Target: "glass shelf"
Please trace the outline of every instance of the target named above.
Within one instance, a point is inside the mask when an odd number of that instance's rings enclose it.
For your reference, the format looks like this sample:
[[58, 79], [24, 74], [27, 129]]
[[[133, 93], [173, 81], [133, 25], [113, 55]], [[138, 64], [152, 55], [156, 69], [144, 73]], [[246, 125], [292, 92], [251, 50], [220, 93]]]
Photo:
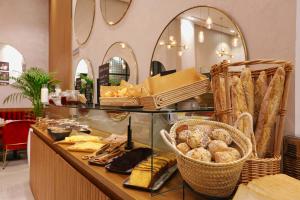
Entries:
[[214, 111], [214, 108], [212, 107], [202, 107], [194, 109], [179, 109], [175, 107], [173, 108], [163, 108], [159, 110], [152, 110], [141, 108], [124, 107], [108, 106], [101, 106], [93, 104], [89, 105], [65, 105], [61, 106], [51, 105], [47, 105], [47, 107], [53, 106], [56, 107], [76, 108], [79, 109], [92, 109], [106, 111], [116, 111], [123, 112], [142, 113], [168, 113], [187, 112], [210, 112]]

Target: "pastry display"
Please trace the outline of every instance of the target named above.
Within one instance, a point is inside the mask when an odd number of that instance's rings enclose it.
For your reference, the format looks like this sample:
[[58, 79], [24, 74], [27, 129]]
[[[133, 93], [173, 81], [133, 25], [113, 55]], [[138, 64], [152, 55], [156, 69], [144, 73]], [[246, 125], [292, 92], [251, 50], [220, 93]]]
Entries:
[[267, 150], [270, 144], [271, 137], [271, 133], [276, 120], [277, 115], [279, 110], [285, 83], [285, 71], [283, 67], [278, 67], [276, 72], [271, 81], [264, 97], [259, 114], [258, 120], [255, 132], [255, 140], [256, 138], [258, 156], [262, 158], [266, 156]]
[[94, 152], [98, 150], [104, 145], [103, 143], [95, 142], [79, 142], [75, 144], [68, 147], [67, 146], [67, 150], [71, 151], [86, 152], [90, 153]]
[[145, 159], [152, 154], [152, 149], [148, 148], [137, 148], [125, 153], [121, 156], [114, 159], [113, 160], [110, 164], [106, 166], [106, 170], [107, 169], [110, 171], [121, 173], [130, 173], [130, 172], [132, 169], [134, 167], [140, 162]]
[[210, 137], [212, 138], [210, 139], [216, 140], [220, 140], [224, 141], [227, 145], [230, 145], [232, 142], [232, 138], [228, 132], [226, 130], [222, 129], [214, 129], [211, 133]]
[[189, 146], [190, 145], [188, 145], [184, 142], [185, 143], [181, 143], [177, 145], [177, 149], [183, 153], [184, 154], [185, 154], [189, 151], [191, 150]]
[[210, 141], [210, 139], [206, 133], [199, 130], [200, 129], [196, 129], [188, 135], [186, 142], [191, 148], [204, 147], [206, 147]]
[[[158, 179], [160, 175], [164, 173], [164, 171], [170, 168], [176, 164], [176, 159], [174, 155], [170, 154], [166, 155], [163, 155], [153, 156], [153, 159], [149, 158], [143, 161], [134, 168], [129, 178], [128, 184], [139, 187], [144, 188], [148, 188]], [[153, 168], [151, 168], [151, 161], [152, 163]], [[153, 170], [152, 172], [150, 171]]]
[[186, 157], [187, 156], [196, 160], [207, 162], [210, 162], [212, 158], [212, 156], [210, 152], [204, 148], [202, 147], [198, 148], [193, 149], [186, 153]]

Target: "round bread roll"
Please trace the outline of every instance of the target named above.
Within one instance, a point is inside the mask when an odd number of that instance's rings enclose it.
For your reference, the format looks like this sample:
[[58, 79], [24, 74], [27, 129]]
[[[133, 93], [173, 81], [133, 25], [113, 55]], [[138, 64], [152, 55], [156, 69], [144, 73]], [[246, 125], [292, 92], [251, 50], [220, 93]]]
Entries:
[[191, 158], [199, 161], [210, 162], [211, 162], [212, 155], [211, 154], [209, 151], [202, 147], [198, 148], [193, 149], [188, 152], [187, 152], [186, 156], [190, 157]]
[[228, 148], [227, 144], [224, 141], [220, 140], [213, 140], [209, 143], [208, 148], [209, 152], [213, 155], [217, 152], [224, 151]]
[[177, 149], [183, 153], [184, 154], [188, 153], [187, 152], [191, 150], [189, 146], [185, 143], [181, 143], [177, 145]]
[[240, 153], [237, 149], [230, 147], [228, 147], [226, 151], [228, 151], [230, 154], [231, 155], [235, 158], [233, 159], [235, 159], [237, 160], [241, 158], [241, 154]]
[[207, 125], [196, 125], [191, 127], [190, 126], [190, 130], [194, 131], [195, 130], [197, 129], [203, 132], [205, 132], [209, 137], [211, 133], [212, 133], [213, 129], [211, 126]]
[[191, 131], [189, 130], [183, 130], [179, 132], [178, 131], [177, 138], [177, 143], [185, 143], [187, 140], [188, 135], [192, 134], [191, 133]]
[[214, 159], [216, 163], [228, 163], [233, 161], [236, 160], [230, 153], [229, 151], [223, 151], [219, 152], [216, 152], [214, 155]]
[[210, 137], [212, 138], [210, 139], [216, 140], [220, 140], [224, 141], [227, 145], [230, 145], [232, 142], [233, 141], [231, 135], [224, 129], [214, 129], [211, 133]]
[[210, 141], [210, 139], [207, 134], [197, 129], [193, 131], [188, 135], [186, 142], [192, 149], [199, 147], [205, 147], [203, 148], [207, 147], [207, 146]]

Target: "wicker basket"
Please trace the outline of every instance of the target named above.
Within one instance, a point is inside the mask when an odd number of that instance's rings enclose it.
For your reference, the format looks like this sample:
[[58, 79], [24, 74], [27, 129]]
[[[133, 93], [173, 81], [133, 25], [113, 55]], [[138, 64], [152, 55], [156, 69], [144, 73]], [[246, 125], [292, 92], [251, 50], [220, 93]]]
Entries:
[[135, 97], [100, 97], [100, 105], [107, 106], [139, 106], [140, 104], [139, 99]]
[[[284, 67], [286, 74], [285, 80], [284, 91], [280, 107], [280, 111], [278, 113], [278, 119], [273, 130], [274, 130], [273, 136], [274, 144], [269, 153], [274, 158], [280, 159], [280, 155], [283, 137], [283, 133], [285, 120], [286, 110], [287, 104], [290, 85], [291, 74], [293, 66], [290, 62], [279, 60], [254, 60], [252, 61], [245, 61], [233, 63], [228, 63], [227, 61], [223, 61], [222, 63], [212, 66], [211, 72], [212, 80], [212, 88], [214, 95], [214, 97], [218, 95], [218, 91], [217, 90], [220, 86], [220, 77], [224, 77], [225, 82], [225, 86], [226, 98], [224, 98], [225, 108], [220, 108], [216, 99], [214, 103], [215, 105], [215, 115], [217, 120], [232, 125], [235, 120], [232, 109], [231, 102], [229, 82], [229, 77], [234, 76], [232, 75], [240, 76], [241, 71], [233, 71], [234, 68], [243, 66], [247, 67], [251, 65], [252, 67], [251, 71], [254, 81], [257, 79], [261, 71], [265, 71], [269, 82], [271, 80], [277, 69], [280, 66]], [[225, 114], [226, 118], [222, 118]], [[225, 121], [221, 119], [227, 119]], [[231, 68], [231, 70], [228, 69]]]
[[195, 82], [196, 83], [189, 84], [185, 86], [157, 94], [156, 95], [141, 97], [140, 100], [142, 105], [147, 109], [158, 109], [183, 101], [200, 95], [206, 93], [210, 90], [210, 85], [208, 77], [207, 79]]
[[[233, 127], [223, 123], [211, 121], [194, 119], [189, 119], [175, 123], [172, 127], [169, 134], [164, 130], [161, 131], [161, 135], [166, 144], [172, 148], [175, 151], [177, 159], [178, 167], [183, 179], [196, 191], [203, 194], [210, 196], [217, 197], [227, 197], [232, 194], [239, 180], [240, 174], [244, 163], [250, 155], [252, 150], [252, 146], [250, 140], [245, 137], [242, 132]], [[239, 147], [243, 156], [242, 158], [236, 161], [229, 163], [211, 163], [193, 160], [182, 153], [176, 148], [176, 144], [175, 140], [176, 136], [176, 128], [184, 124], [191, 125], [208, 125], [214, 128], [222, 128], [228, 131], [231, 135], [235, 144]]]

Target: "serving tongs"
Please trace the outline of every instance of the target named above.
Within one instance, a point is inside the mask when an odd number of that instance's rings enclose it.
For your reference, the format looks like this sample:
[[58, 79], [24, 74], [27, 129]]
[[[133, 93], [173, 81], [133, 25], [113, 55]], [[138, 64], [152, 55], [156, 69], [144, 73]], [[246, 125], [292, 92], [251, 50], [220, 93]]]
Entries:
[[93, 158], [96, 157], [96, 156], [101, 154], [105, 152], [107, 148], [108, 149], [110, 146], [110, 144], [107, 144], [103, 145], [100, 149], [96, 151], [91, 154], [85, 155], [82, 156], [82, 160], [88, 160]]

